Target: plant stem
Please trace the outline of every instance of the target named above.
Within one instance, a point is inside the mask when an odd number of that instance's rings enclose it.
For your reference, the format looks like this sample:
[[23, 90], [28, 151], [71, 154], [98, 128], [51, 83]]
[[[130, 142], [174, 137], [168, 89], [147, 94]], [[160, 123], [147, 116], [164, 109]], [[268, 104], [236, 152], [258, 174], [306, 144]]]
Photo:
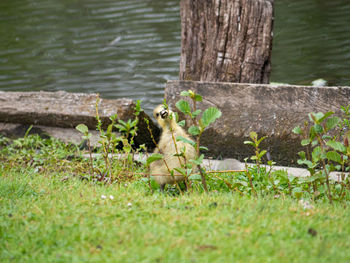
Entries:
[[[328, 197], [331, 204], [333, 204], [331, 191], [330, 188], [329, 180], [329, 176], [327, 168], [325, 161], [325, 158], [322, 158], [322, 163], [323, 169], [325, 173], [326, 177], [326, 182], [328, 193]], [[324, 143], [322, 139], [318, 134], [317, 137], [317, 138], [321, 148], [322, 153], [324, 153]]]
[[252, 180], [248, 167], [247, 162], [245, 165], [246, 169], [246, 173], [248, 177], [250, 185], [255, 196], [256, 198], [257, 196], [257, 194], [255, 190], [253, 185]]
[[200, 165], [197, 165], [197, 167], [199, 170], [201, 176], [201, 180], [203, 185], [203, 187], [206, 193], [208, 193], [207, 183], [206, 182], [205, 175], [204, 175]]
[[[201, 177], [201, 182], [202, 180], [203, 187], [206, 193], [208, 193], [208, 190], [205, 175], [204, 175], [200, 165], [197, 165], [198, 170], [199, 169]], [[198, 159], [200, 152], [200, 138], [202, 134], [202, 130], [198, 136], [197, 135], [196, 142], [196, 155]], [[196, 111], [196, 101], [193, 97], [192, 99], [193, 103], [193, 110]], [[192, 118], [193, 124], [198, 127], [198, 123], [196, 118]]]
[[93, 163], [92, 154], [90, 141], [88, 138], [89, 157], [90, 161], [90, 170], [89, 168], [90, 174], [90, 178], [94, 177], [93, 176], [94, 170]]
[[324, 158], [323, 160], [322, 158], [322, 163], [323, 167], [326, 177], [326, 183], [328, 191], [328, 197], [330, 201], [331, 204], [333, 204], [331, 192], [330, 187], [329, 180], [329, 176], [325, 162]]

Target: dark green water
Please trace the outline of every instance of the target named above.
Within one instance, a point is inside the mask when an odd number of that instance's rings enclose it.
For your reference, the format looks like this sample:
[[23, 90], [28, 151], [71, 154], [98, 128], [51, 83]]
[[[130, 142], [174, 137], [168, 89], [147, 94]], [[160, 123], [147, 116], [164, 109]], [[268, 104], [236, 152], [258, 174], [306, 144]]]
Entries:
[[[65, 90], [73, 92], [97, 92], [106, 98], [117, 98], [126, 97], [134, 99], [142, 99], [144, 107], [149, 113], [154, 106], [162, 101], [164, 85], [167, 79], [178, 79], [180, 48], [180, 31], [179, 0], [20, 0], [0, 0], [0, 90], [15, 91], [54, 90]], [[275, 0], [275, 25], [272, 61], [273, 65], [271, 81], [295, 84], [309, 84], [314, 79], [323, 78], [333, 85], [350, 85], [350, 1], [342, 0], [323, 1], [319, 0]]]

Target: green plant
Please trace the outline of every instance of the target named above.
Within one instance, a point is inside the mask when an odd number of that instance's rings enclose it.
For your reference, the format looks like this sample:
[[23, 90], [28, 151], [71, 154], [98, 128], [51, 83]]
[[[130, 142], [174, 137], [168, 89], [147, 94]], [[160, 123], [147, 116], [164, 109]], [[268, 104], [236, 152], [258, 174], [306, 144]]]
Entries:
[[[308, 150], [299, 152], [299, 157], [298, 164], [302, 165], [306, 165], [310, 173], [308, 180], [312, 185], [315, 195], [326, 193], [329, 200], [332, 203], [335, 196], [339, 199], [343, 198], [345, 194], [344, 190], [349, 186], [349, 178], [345, 178], [344, 172], [349, 171], [350, 146], [349, 145], [349, 132], [350, 128], [349, 123], [350, 116], [349, 111], [349, 106], [340, 108], [343, 112], [343, 117], [334, 116], [334, 112], [330, 111], [326, 113], [319, 112], [309, 114], [310, 125], [307, 121], [302, 129], [300, 126], [294, 128], [293, 132], [303, 137], [300, 145], [307, 147]], [[330, 181], [330, 172], [335, 170], [342, 171], [341, 181], [333, 183], [334, 190]], [[321, 186], [326, 185], [326, 187]]]
[[56, 139], [46, 136], [42, 137], [37, 134], [29, 134], [27, 133], [25, 137], [15, 139], [3, 138], [3, 141], [7, 143], [0, 148], [0, 166], [4, 169], [21, 169], [25, 167], [29, 169], [34, 169], [35, 171], [58, 170], [62, 167], [67, 166], [67, 159], [71, 158], [77, 150], [76, 146], [72, 144], [66, 144]]
[[[260, 143], [267, 138], [266, 136], [259, 138], [256, 132], [252, 131], [251, 133], [250, 131], [250, 139], [251, 137], [252, 141], [244, 141], [244, 144], [250, 145], [254, 147], [255, 153], [255, 155], [251, 156], [250, 159], [255, 162], [259, 172], [260, 172], [260, 166], [262, 162], [262, 157], [268, 152], [265, 150], [260, 150]], [[247, 158], [246, 157], [245, 162], [249, 159]]]
[[[133, 170], [134, 167], [133, 156], [135, 152], [133, 148], [134, 144], [134, 138], [137, 133], [137, 127], [139, 120], [139, 115], [142, 110], [140, 106], [141, 102], [137, 101], [134, 111], [135, 119], [126, 121], [118, 119], [118, 115], [116, 114], [109, 117], [110, 121], [105, 131], [103, 128], [103, 124], [99, 114], [98, 106], [101, 99], [98, 97], [95, 104], [96, 114], [95, 116], [97, 123], [96, 127], [99, 133], [99, 138], [98, 143], [100, 144], [99, 151], [101, 153], [104, 165], [97, 167], [92, 158], [92, 150], [90, 139], [92, 135], [89, 131], [88, 127], [84, 124], [80, 124], [75, 128], [82, 133], [83, 139], [87, 141], [90, 163], [89, 173], [91, 179], [103, 182], [111, 182], [117, 180], [117, 176], [121, 173], [131, 174], [129, 170]], [[122, 134], [119, 136], [113, 131], [117, 129]], [[121, 152], [117, 150], [120, 143], [123, 147]], [[121, 158], [118, 159], [115, 157], [120, 154]], [[141, 145], [139, 149], [140, 150], [145, 146]], [[117, 163], [114, 161], [117, 159]]]
[[123, 146], [123, 150], [128, 153], [132, 152], [134, 143], [134, 138], [137, 134], [139, 120], [139, 116], [142, 111], [143, 111], [141, 107], [141, 101], [137, 100], [135, 105], [134, 112], [135, 119], [133, 120], [130, 119], [126, 121], [119, 119], [117, 124], [113, 126], [119, 130], [119, 131], [123, 136], [124, 140], [122, 140]]
[[[181, 137], [175, 139], [190, 144], [195, 147], [197, 156], [197, 160], [190, 160], [191, 163], [197, 167], [200, 173], [201, 180], [205, 191], [208, 192], [208, 188], [206, 182], [204, 172], [201, 166], [204, 156], [204, 154], [200, 154], [200, 150], [207, 150], [207, 148], [200, 145], [200, 139], [205, 129], [217, 119], [221, 117], [221, 111], [215, 107], [210, 107], [205, 109], [203, 113], [200, 109], [197, 109], [197, 102], [202, 102], [202, 96], [198, 94], [191, 90], [187, 90], [189, 91], [184, 91], [179, 95], [190, 98], [192, 102], [192, 108], [186, 100], [180, 99], [176, 104], [177, 109], [184, 114], [190, 117], [192, 124], [188, 129], [188, 133], [196, 138], [196, 142], [190, 141]], [[199, 178], [195, 175], [191, 175], [190, 177], [187, 169], [187, 173], [182, 173], [186, 176], [189, 176], [190, 179], [195, 179]]]
[[94, 168], [92, 154], [91, 142], [90, 139], [92, 135], [89, 131], [88, 127], [84, 124], [80, 124], [76, 126], [76, 129], [83, 134], [82, 136], [83, 140], [87, 141], [88, 150], [89, 154], [89, 158], [90, 162], [89, 169], [90, 178], [92, 178], [94, 175]]

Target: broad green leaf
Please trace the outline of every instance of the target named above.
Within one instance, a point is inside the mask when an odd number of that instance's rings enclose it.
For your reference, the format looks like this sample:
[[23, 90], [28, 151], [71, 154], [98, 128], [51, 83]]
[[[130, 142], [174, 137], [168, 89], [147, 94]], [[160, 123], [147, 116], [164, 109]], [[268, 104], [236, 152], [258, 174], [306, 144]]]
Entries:
[[325, 119], [335, 113], [330, 111], [325, 114], [321, 112], [315, 113], [310, 113], [309, 116], [310, 120], [317, 124], [318, 124], [322, 123]]
[[109, 124], [106, 131], [107, 135], [109, 135], [110, 137], [111, 132], [112, 134], [113, 124]]
[[336, 127], [340, 121], [340, 119], [338, 117], [334, 116], [332, 117], [327, 119], [326, 124], [327, 131], [328, 130], [330, 130]]
[[322, 152], [322, 150], [320, 146], [316, 147], [315, 147], [312, 152], [312, 159], [315, 161], [313, 162], [318, 162], [320, 160]]
[[335, 168], [337, 171], [341, 171], [342, 167], [341, 165], [336, 165]]
[[272, 160], [270, 160], [266, 163], [270, 166], [272, 166], [276, 164], [277, 163]]
[[262, 137], [257, 141], [257, 145], [258, 145], [264, 140], [268, 137], [265, 136], [263, 137]]
[[304, 146], [309, 145], [311, 141], [309, 140], [311, 139], [304, 139], [301, 141], [301, 145]]
[[185, 125], [185, 120], [183, 120], [177, 123], [177, 124], [182, 127], [186, 126]]
[[299, 165], [303, 165], [304, 164], [308, 166], [308, 168], [314, 168], [314, 166], [312, 162], [308, 160], [304, 159], [304, 160], [299, 159], [297, 162]]
[[301, 130], [300, 126], [295, 127], [292, 131], [294, 133], [300, 135], [302, 134], [302, 128]]
[[201, 110], [199, 109], [193, 112], [192, 113], [192, 117], [194, 118], [198, 116], [201, 112]]
[[117, 116], [119, 115], [115, 114], [111, 116], [110, 115], [110, 120], [113, 121], [114, 121], [119, 117]]
[[201, 119], [203, 123], [204, 127], [206, 127], [210, 125], [212, 123], [218, 118], [221, 117], [221, 113], [222, 114], [220, 110], [214, 107], [210, 107], [204, 111]]
[[130, 126], [133, 127], [135, 127], [138, 123], [138, 119], [136, 119], [132, 121]]
[[325, 113], [323, 117], [319, 119], [319, 121], [320, 123], [324, 121], [325, 119], [334, 114], [334, 112], [332, 111], [328, 111], [330, 112]]
[[342, 162], [341, 157], [341, 155], [335, 151], [328, 151], [326, 155], [328, 159], [335, 162], [340, 163]]
[[127, 129], [125, 128], [126, 127], [120, 124], [116, 124], [115, 127], [121, 132], [125, 131], [126, 133]]
[[342, 143], [332, 140], [328, 141], [327, 141], [326, 145], [332, 148], [337, 151], [344, 153], [346, 152], [346, 148]]
[[187, 168], [187, 174], [190, 174], [192, 172], [193, 164], [189, 163], [185, 163], [185, 167]]
[[201, 175], [197, 174], [193, 174], [189, 176], [188, 179], [191, 180], [201, 180]]
[[319, 119], [320, 119], [325, 115], [321, 112], [317, 113], [311, 112], [313, 113], [309, 113], [309, 118], [312, 122], [317, 123], [319, 123]]
[[298, 155], [299, 155], [301, 159], [306, 159], [306, 155], [304, 151], [300, 151], [299, 153], [298, 151]]
[[124, 121], [120, 119], [119, 118], [118, 123], [119, 123], [124, 126], [127, 126], [127, 123]]
[[194, 99], [196, 101], [200, 101], [198, 102], [202, 101], [202, 96], [198, 94], [195, 94]]
[[209, 149], [208, 148], [204, 146], [201, 146], [199, 147], [200, 151], [208, 151]]
[[170, 114], [169, 118], [172, 119], [174, 118], [177, 123], [179, 122], [179, 117], [177, 112], [172, 113], [174, 114]]
[[265, 150], [261, 151], [259, 154], [259, 158], [261, 158], [265, 155], [267, 151]]
[[188, 102], [184, 100], [180, 100], [176, 103], [176, 107], [182, 112], [186, 114], [189, 114], [191, 112], [191, 108]]
[[255, 147], [255, 143], [251, 141], [245, 141], [242, 143], [250, 145]]
[[188, 131], [191, 135], [196, 136], [200, 134], [200, 131], [198, 127], [196, 126], [191, 126], [188, 130]]
[[80, 132], [84, 134], [88, 132], [88, 127], [84, 124], [80, 124], [76, 126], [76, 129]]
[[183, 91], [179, 94], [182, 96], [185, 96], [190, 97], [191, 95], [192, 94], [188, 91]]
[[178, 167], [179, 168], [175, 168], [173, 169], [181, 174], [181, 175], [186, 176], [187, 174], [186, 173], [186, 169]]
[[325, 140], [329, 140], [333, 138], [332, 136], [326, 134], [322, 136], [322, 139]]
[[181, 136], [177, 136], [176, 139], [176, 141], [181, 141], [189, 144], [193, 146], [193, 147], [197, 144], [191, 140]]
[[258, 137], [257, 133], [253, 131], [251, 132], [250, 133], [250, 138], [254, 141], [256, 141]]
[[312, 140], [315, 138], [316, 134], [314, 126], [311, 126], [310, 129], [309, 133], [310, 143], [311, 141]]
[[204, 158], [204, 155], [202, 154], [201, 153], [200, 157], [199, 157], [195, 160], [191, 160], [191, 162], [197, 165], [200, 165], [202, 162]]
[[322, 133], [323, 132], [323, 128], [322, 125], [318, 124], [316, 124], [313, 126], [316, 133]]
[[148, 165], [153, 162], [159, 160], [161, 160], [163, 157], [163, 155], [159, 153], [155, 153], [153, 154], [147, 158], [146, 164]]

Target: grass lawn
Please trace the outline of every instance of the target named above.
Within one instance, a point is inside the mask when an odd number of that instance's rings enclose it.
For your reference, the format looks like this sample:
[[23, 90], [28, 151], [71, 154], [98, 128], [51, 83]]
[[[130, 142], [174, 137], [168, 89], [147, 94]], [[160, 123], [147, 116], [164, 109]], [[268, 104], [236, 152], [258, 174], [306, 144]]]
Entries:
[[69, 177], [62, 180], [63, 176], [57, 173], [43, 174], [32, 169], [18, 169], [0, 170], [0, 262], [350, 262], [350, 210], [347, 202], [330, 204], [326, 201], [313, 204], [314, 209], [304, 210], [298, 201], [287, 198], [263, 198], [243, 197], [235, 193], [210, 192], [209, 194], [195, 193], [173, 196], [157, 192], [152, 194], [143, 181], [135, 181], [127, 184], [103, 186]]

